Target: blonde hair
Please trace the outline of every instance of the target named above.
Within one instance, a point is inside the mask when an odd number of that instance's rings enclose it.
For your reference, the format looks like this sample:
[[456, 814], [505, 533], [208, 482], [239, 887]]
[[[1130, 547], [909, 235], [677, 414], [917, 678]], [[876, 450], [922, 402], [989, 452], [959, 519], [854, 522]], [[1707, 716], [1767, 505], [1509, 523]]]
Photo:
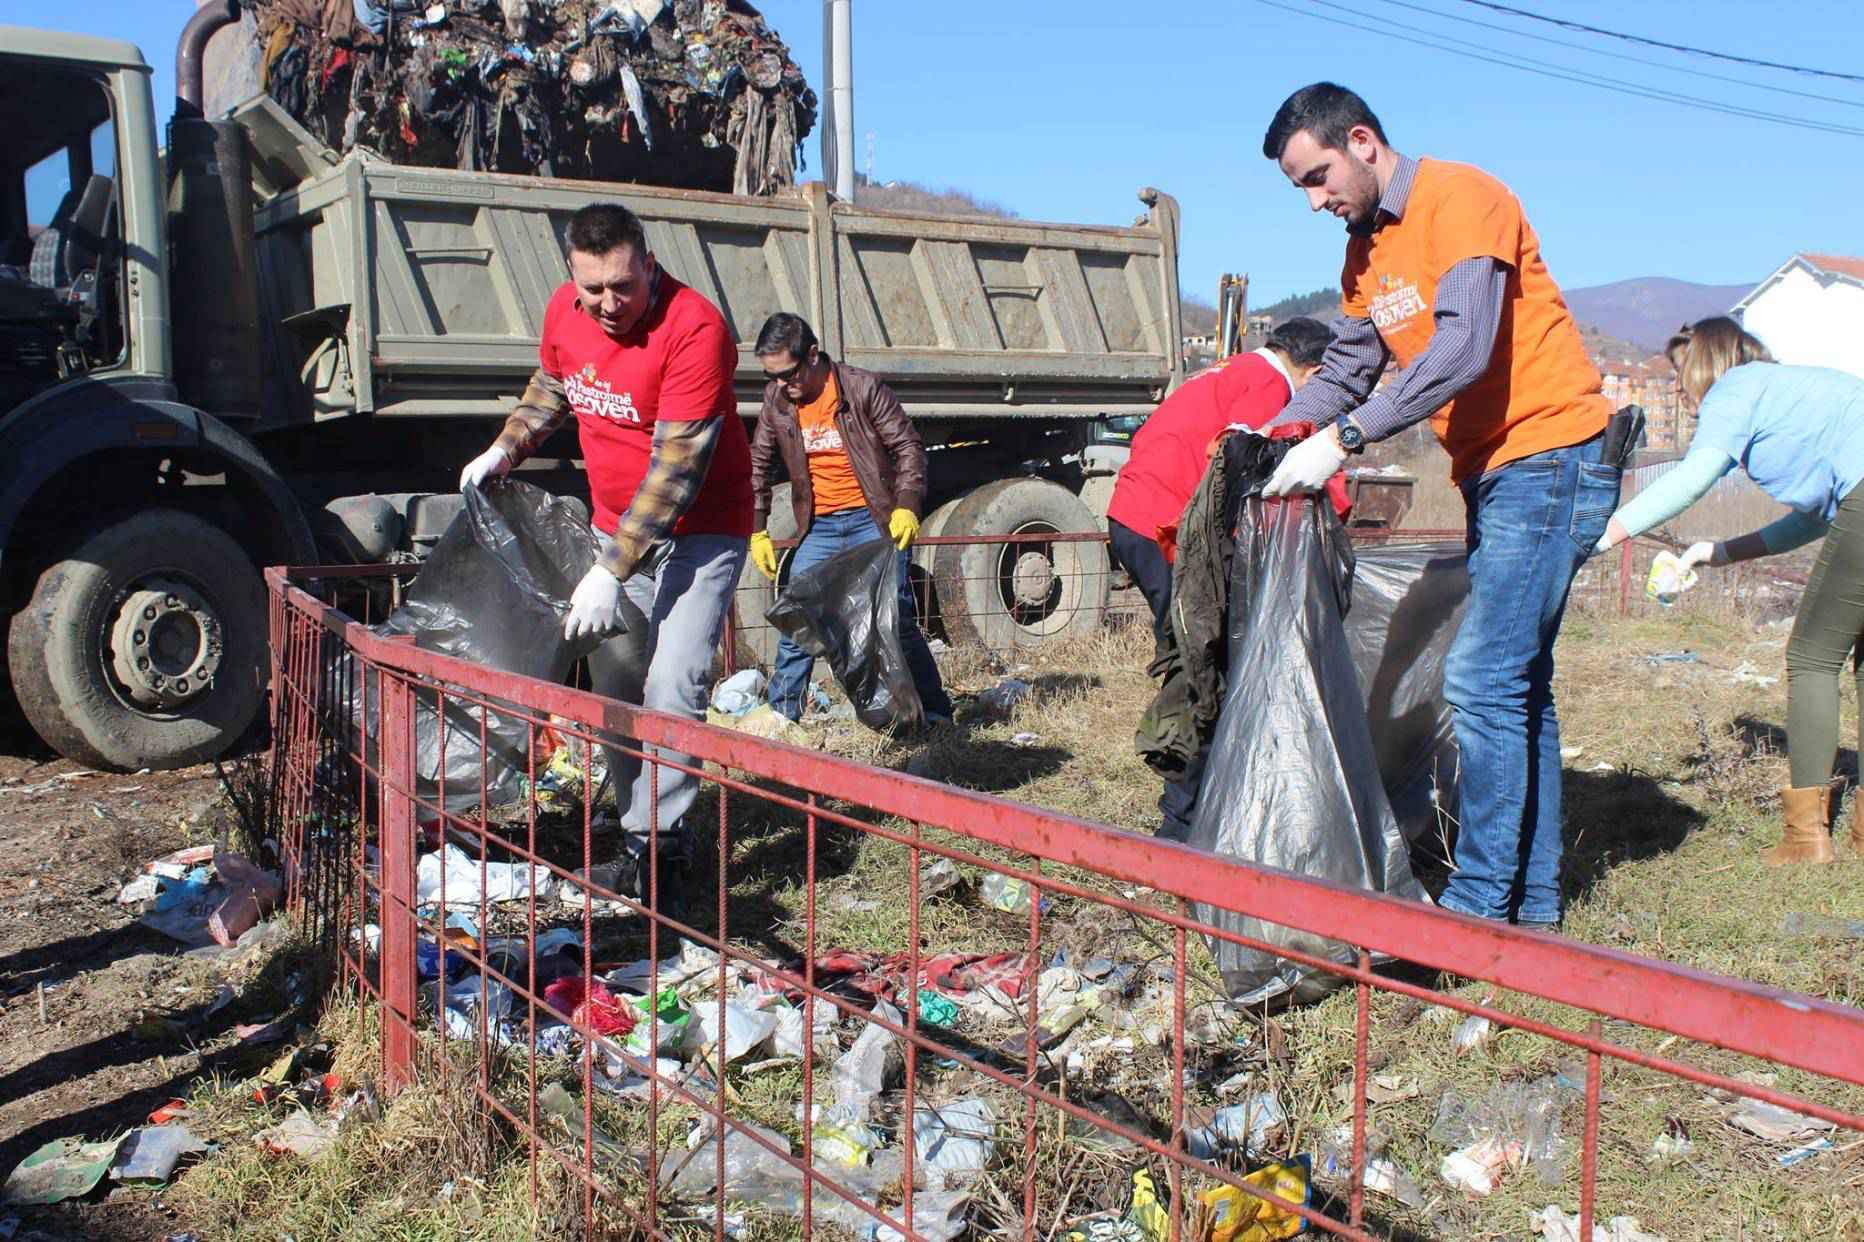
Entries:
[[1665, 352], [1677, 374], [1679, 384], [1691, 400], [1699, 403], [1717, 380], [1729, 369], [1750, 362], [1773, 362], [1773, 357], [1760, 340], [1743, 329], [1738, 322], [1728, 316], [1717, 316], [1684, 326], [1667, 344]]

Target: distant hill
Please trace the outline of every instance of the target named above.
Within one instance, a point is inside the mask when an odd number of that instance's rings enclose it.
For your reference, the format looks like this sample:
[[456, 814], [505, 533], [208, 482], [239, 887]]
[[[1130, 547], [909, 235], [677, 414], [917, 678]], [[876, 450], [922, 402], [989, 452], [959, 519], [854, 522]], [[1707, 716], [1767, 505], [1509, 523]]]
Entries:
[[1753, 284], [1714, 286], [1661, 277], [1643, 277], [1592, 287], [1564, 289], [1565, 298], [1577, 320], [1605, 335], [1628, 341], [1647, 351], [1656, 353], [1681, 324], [1725, 312], [1754, 288]]
[[1250, 306], [1251, 315], [1268, 315], [1277, 323], [1288, 318], [1306, 316], [1328, 321], [1337, 314], [1341, 296], [1339, 288], [1335, 286], [1292, 296], [1262, 307]]

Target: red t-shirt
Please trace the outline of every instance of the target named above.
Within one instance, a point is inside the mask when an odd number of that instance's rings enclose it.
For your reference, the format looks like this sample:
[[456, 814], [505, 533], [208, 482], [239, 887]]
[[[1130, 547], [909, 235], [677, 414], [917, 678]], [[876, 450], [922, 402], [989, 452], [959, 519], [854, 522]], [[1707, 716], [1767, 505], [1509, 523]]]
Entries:
[[554, 294], [546, 311], [540, 348], [541, 367], [562, 382], [569, 407], [575, 414], [593, 502], [595, 525], [612, 533], [645, 477], [650, 459], [656, 419], [688, 421], [719, 417], [722, 422], [704, 481], [690, 507], [676, 522], [672, 534], [750, 535], [752, 527], [749, 444], [736, 404], [732, 380], [738, 353], [722, 315], [709, 301], [662, 270], [656, 302], [638, 325], [623, 338], [612, 338], [578, 305], [575, 285], [566, 281]]
[[1120, 471], [1107, 514], [1144, 538], [1156, 538], [1160, 527], [1175, 526], [1208, 467], [1207, 448], [1211, 439], [1232, 423], [1259, 428], [1279, 414], [1292, 395], [1288, 381], [1274, 364], [1256, 353], [1236, 355], [1203, 370], [1186, 380], [1149, 416], [1134, 437], [1128, 461]]

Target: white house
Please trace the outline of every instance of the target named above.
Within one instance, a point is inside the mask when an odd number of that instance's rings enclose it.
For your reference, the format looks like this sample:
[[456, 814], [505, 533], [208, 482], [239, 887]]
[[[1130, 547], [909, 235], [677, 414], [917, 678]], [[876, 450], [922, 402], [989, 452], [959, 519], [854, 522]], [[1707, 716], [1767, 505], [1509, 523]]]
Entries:
[[1836, 368], [1864, 377], [1864, 259], [1799, 252], [1758, 285], [1733, 308], [1733, 312], [1782, 362]]

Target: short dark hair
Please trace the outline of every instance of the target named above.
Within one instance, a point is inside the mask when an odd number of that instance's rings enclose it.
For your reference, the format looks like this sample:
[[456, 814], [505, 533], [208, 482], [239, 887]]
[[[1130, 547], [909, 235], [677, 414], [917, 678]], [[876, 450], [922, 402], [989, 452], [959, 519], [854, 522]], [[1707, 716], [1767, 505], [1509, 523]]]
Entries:
[[1331, 339], [1330, 329], [1320, 321], [1307, 317], [1295, 317], [1276, 326], [1267, 334], [1266, 345], [1279, 351], [1295, 364], [1302, 366], [1314, 366], [1319, 364]]
[[1289, 96], [1278, 109], [1265, 135], [1262, 152], [1267, 159], [1279, 161], [1286, 146], [1296, 133], [1307, 130], [1322, 147], [1344, 151], [1350, 129], [1362, 125], [1368, 127], [1382, 143], [1388, 142], [1380, 122], [1361, 97], [1351, 90], [1330, 82], [1323, 81], [1301, 88]]
[[643, 226], [638, 218], [626, 207], [618, 203], [594, 203], [577, 210], [571, 217], [566, 228], [568, 249], [594, 255], [605, 254], [625, 244], [644, 256], [648, 251]]
[[800, 316], [786, 312], [776, 312], [768, 318], [759, 333], [754, 348], [754, 354], [759, 357], [787, 353], [800, 363], [811, 350], [817, 347], [818, 341], [809, 324]]

